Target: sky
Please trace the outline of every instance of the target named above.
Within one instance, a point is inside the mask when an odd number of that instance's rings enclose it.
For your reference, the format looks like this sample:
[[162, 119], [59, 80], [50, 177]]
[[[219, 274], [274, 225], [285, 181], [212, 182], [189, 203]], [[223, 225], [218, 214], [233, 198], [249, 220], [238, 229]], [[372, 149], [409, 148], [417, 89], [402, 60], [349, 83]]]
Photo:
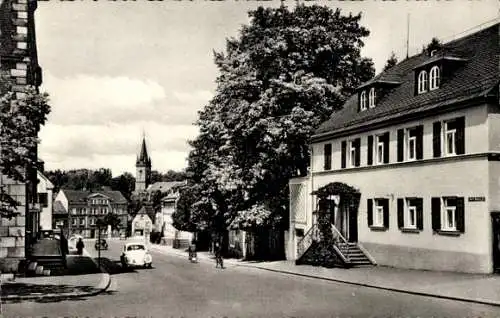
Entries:
[[[226, 37], [236, 37], [242, 25], [248, 23], [248, 11], [261, 5], [277, 7], [281, 1], [245, 1], [229, 0], [216, 2], [199, 0], [131, 1], [87, 0], [65, 1], [40, 1], [35, 16], [38, 56], [43, 72], [42, 91], [49, 93], [52, 111], [40, 133], [39, 157], [45, 161], [46, 170], [89, 168], [87, 169], [110, 168], [114, 177], [128, 171], [135, 175], [135, 161], [144, 133], [154, 169], [164, 173], [169, 169], [180, 171], [186, 167], [186, 158], [190, 149], [187, 141], [196, 137], [198, 130], [194, 123], [200, 110], [205, 106], [214, 94], [217, 70], [213, 61], [213, 51], [224, 51]], [[406, 57], [407, 23], [409, 17], [410, 30], [408, 39], [410, 56], [416, 53], [435, 36], [446, 42], [473, 30], [469, 30], [499, 17], [500, 1], [496, 0], [362, 1], [331, 1], [306, 2], [340, 8], [344, 14], [362, 12], [361, 24], [370, 30], [370, 36], [364, 39], [363, 56], [372, 58], [378, 74], [393, 50], [400, 61]], [[286, 6], [293, 7], [296, 1], [285, 1]]]

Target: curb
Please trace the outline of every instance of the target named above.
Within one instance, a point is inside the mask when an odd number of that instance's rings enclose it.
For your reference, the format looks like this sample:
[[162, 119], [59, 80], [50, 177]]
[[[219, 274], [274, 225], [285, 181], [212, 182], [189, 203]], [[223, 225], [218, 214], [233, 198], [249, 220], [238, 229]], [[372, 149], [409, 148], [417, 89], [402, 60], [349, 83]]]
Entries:
[[378, 285], [350, 281], [332, 278], [325, 277], [309, 274], [304, 274], [290, 271], [273, 269], [252, 265], [235, 263], [234, 265], [237, 266], [249, 268], [254, 268], [262, 270], [303, 277], [323, 280], [352, 285], [372, 288], [414, 295], [421, 296], [443, 299], [466, 302], [500, 307], [500, 301], [467, 298], [455, 296], [450, 296], [434, 294], [423, 292], [412, 291], [408, 290], [391, 287], [386, 287]]
[[[29, 300], [56, 300], [71, 299], [92, 296], [98, 295], [108, 289], [111, 283], [111, 277], [109, 273], [103, 268], [105, 267], [99, 266], [101, 278], [99, 282], [95, 288], [97, 290], [90, 292], [82, 292], [60, 293], [56, 294], [34, 295], [13, 295], [1, 296], [1, 301], [6, 301]], [[98, 265], [91, 256], [92, 261], [97, 265]], [[90, 258], [90, 253], [89, 255], [87, 251], [87, 253]]]
[[[312, 278], [327, 281], [371, 288], [414, 295], [428, 297], [458, 301], [494, 306], [500, 307], [500, 301], [481, 299], [476, 299], [454, 296], [450, 296], [414, 291], [392, 287], [386, 287], [378, 285], [351, 281], [308, 274], [304, 274], [291, 271], [267, 268], [256, 265], [252, 265], [230, 261], [226, 263], [229, 264], [240, 267], [253, 268], [273, 272], [291, 275], [308, 278]], [[167, 254], [181, 257], [182, 255], [179, 253], [165, 251]], [[201, 260], [210, 261], [210, 259], [202, 258], [198, 258]], [[156, 250], [161, 252], [161, 248]]]

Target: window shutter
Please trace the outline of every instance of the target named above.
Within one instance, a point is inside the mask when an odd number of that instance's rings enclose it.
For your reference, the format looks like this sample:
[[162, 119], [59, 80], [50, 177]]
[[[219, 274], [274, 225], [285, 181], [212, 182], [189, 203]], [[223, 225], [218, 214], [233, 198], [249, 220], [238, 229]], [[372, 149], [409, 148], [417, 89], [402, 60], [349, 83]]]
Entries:
[[415, 201], [417, 210], [416, 221], [417, 225], [417, 229], [422, 230], [423, 230], [423, 199], [421, 198], [416, 198]]
[[360, 146], [361, 140], [362, 139], [359, 138], [355, 139], [355, 166], [358, 167], [360, 166]]
[[384, 212], [383, 210], [384, 218], [383, 223], [385, 228], [388, 229], [389, 227], [389, 199], [385, 199], [383, 200], [384, 208]]
[[398, 219], [398, 228], [400, 228], [400, 229], [404, 227], [404, 199], [402, 198], [398, 198], [397, 201], [397, 205], [398, 211], [397, 209]]
[[371, 135], [368, 136], [367, 159], [367, 165], [372, 165], [373, 163], [373, 136]]
[[389, 132], [385, 132], [387, 133], [384, 133], [384, 163], [389, 163], [389, 140], [390, 136]]
[[372, 226], [373, 224], [373, 200], [371, 199], [367, 199], [367, 220], [368, 226]]
[[465, 154], [465, 140], [464, 136], [465, 130], [465, 117], [461, 117], [456, 119], [456, 152], [459, 156], [461, 154]]
[[346, 168], [346, 153], [347, 143], [346, 141], [342, 141], [341, 146], [341, 168]]
[[423, 125], [420, 125], [416, 127], [417, 136], [416, 137], [416, 159], [419, 160], [423, 159]]
[[432, 208], [432, 212], [431, 210], [432, 216], [432, 227], [434, 231], [438, 231], [441, 229], [441, 225], [440, 220], [441, 222], [441, 198], [437, 197], [433, 197], [431, 200]]
[[433, 157], [436, 158], [441, 156], [441, 122], [434, 122], [433, 125]]
[[332, 145], [330, 144], [325, 144], [324, 147], [324, 170], [331, 170], [332, 162], [331, 163], [332, 153]]
[[457, 231], [464, 233], [465, 229], [465, 224], [464, 205], [464, 199], [465, 198], [461, 197], [456, 199], [456, 222]]
[[399, 129], [397, 132], [397, 161], [400, 162], [404, 161], [404, 129]]

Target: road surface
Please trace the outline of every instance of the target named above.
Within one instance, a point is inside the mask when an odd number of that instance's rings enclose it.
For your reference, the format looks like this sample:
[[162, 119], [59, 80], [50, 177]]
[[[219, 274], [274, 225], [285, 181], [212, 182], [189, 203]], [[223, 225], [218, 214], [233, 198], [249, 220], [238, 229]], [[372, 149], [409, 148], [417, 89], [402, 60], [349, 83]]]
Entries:
[[[118, 264], [121, 247], [125, 241], [109, 241], [110, 250], [102, 252], [105, 264], [111, 264], [112, 283], [109, 290], [105, 293], [80, 300], [70, 300], [43, 303], [27, 301], [19, 304], [4, 304], [4, 317], [30, 317], [34, 316], [59, 317], [124, 317], [128, 316], [155, 317], [310, 317], [400, 317], [500, 317], [500, 307], [496, 307], [406, 294], [294, 276], [241, 267], [229, 267], [223, 270], [215, 268], [213, 263], [201, 262], [197, 264], [188, 263], [187, 258], [153, 252], [153, 269], [140, 269], [124, 272]], [[96, 253], [92, 251], [93, 243], [86, 243], [90, 253]]]

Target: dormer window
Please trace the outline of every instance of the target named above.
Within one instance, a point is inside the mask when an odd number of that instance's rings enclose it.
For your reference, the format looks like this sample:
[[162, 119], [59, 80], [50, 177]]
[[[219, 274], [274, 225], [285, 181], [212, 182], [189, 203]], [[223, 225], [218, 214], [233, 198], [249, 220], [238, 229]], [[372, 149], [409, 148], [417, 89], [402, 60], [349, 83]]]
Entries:
[[418, 94], [426, 92], [428, 87], [428, 79], [427, 72], [424, 70], [423, 70], [419, 73], [418, 80]]
[[360, 95], [360, 110], [363, 111], [367, 109], [366, 98], [366, 91], [362, 91]]
[[369, 92], [369, 107], [371, 108], [375, 107], [375, 100], [376, 96], [375, 92], [375, 88], [372, 87]]
[[438, 66], [433, 66], [430, 71], [429, 80], [429, 90], [434, 90], [438, 88], [439, 88], [440, 80], [440, 71]]

